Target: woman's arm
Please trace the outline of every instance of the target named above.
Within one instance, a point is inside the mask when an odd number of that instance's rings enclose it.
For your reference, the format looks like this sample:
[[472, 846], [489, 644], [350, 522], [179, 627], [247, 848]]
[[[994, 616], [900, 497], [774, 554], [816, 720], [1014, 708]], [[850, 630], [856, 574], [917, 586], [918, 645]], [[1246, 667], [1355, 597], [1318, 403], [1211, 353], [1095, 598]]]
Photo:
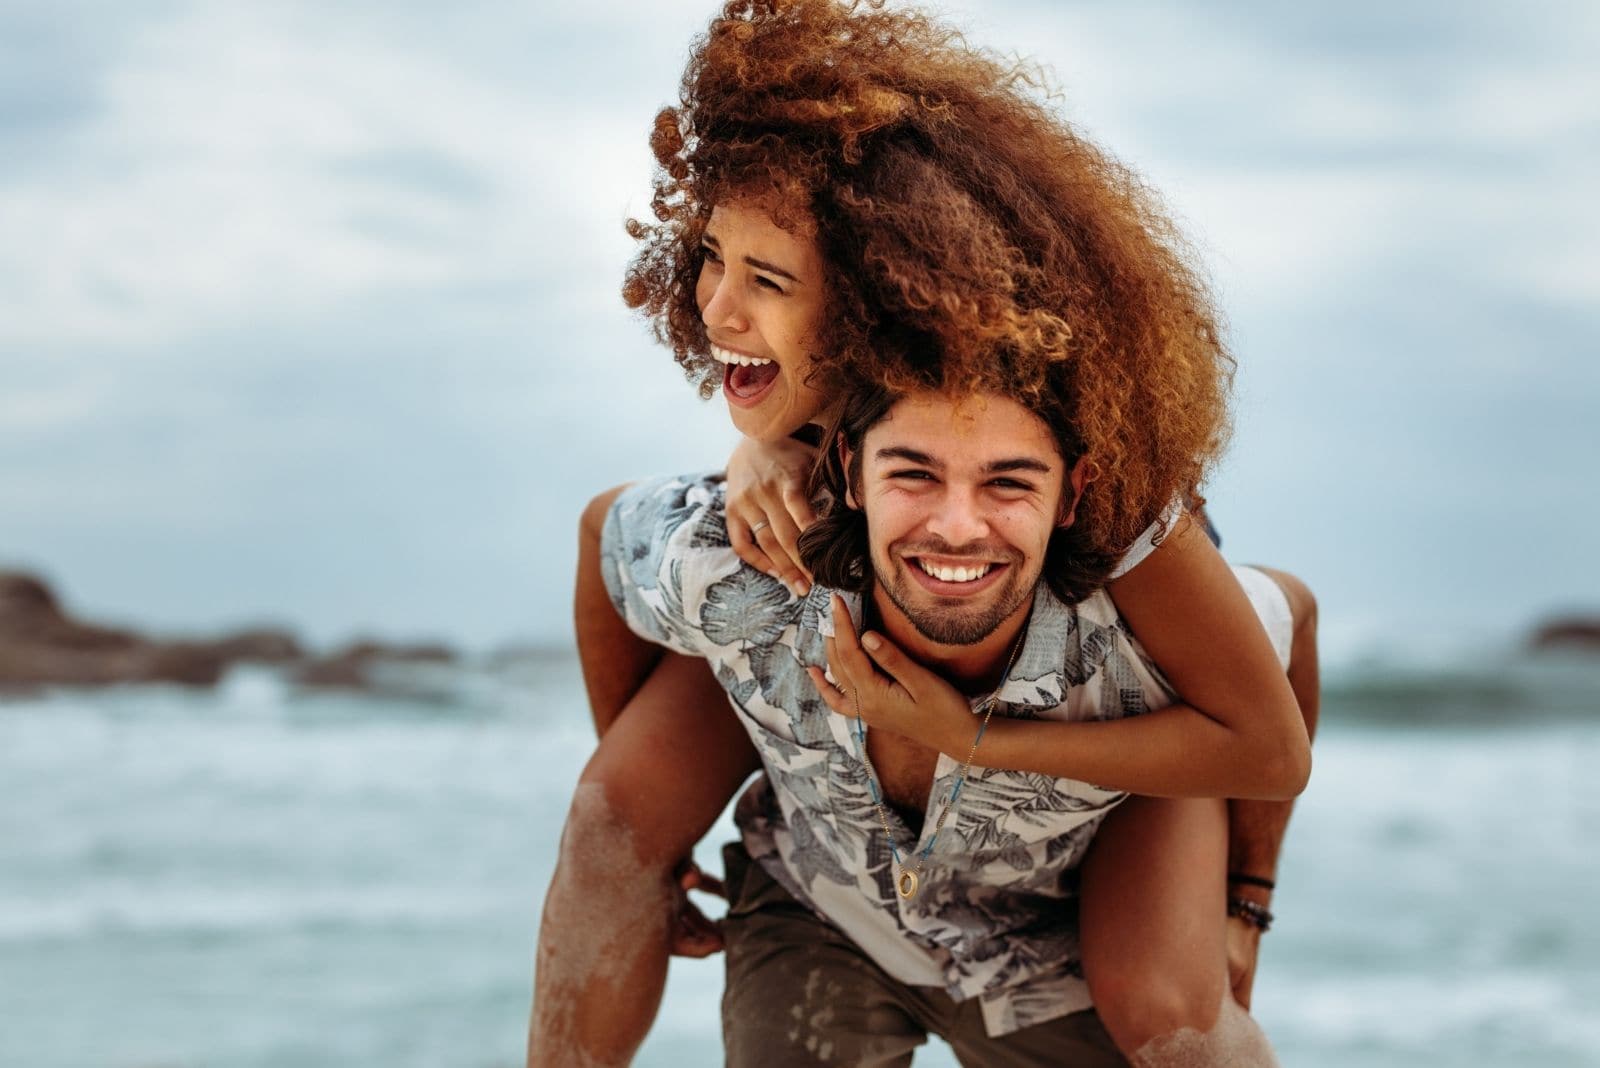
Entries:
[[[1181, 520], [1160, 548], [1119, 582], [1121, 600], [1133, 605], [1126, 617], [1148, 652], [1187, 702], [1116, 721], [1068, 722], [994, 718], [975, 758], [978, 764], [1090, 781], [1102, 787], [1155, 796], [1200, 796], [1282, 800], [1298, 795], [1310, 774], [1310, 748], [1301, 711], [1261, 623], [1230, 569], [1195, 524]], [[841, 605], [835, 612], [835, 634], [830, 663], [837, 677], [842, 669], [861, 690], [863, 719], [964, 759], [971, 745], [975, 724], [965, 698], [947, 683], [913, 661], [881, 635], [867, 634], [859, 642]], [[854, 706], [815, 672], [820, 692], [836, 712], [852, 715]]]

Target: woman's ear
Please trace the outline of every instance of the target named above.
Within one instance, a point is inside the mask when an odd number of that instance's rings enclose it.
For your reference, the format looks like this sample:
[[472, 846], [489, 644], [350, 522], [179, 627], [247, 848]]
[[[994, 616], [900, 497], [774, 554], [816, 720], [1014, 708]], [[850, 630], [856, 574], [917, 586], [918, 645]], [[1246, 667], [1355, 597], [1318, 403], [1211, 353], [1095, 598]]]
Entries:
[[1068, 473], [1064, 487], [1062, 511], [1057, 523], [1058, 528], [1065, 529], [1070, 528], [1075, 520], [1076, 508], [1087, 485], [1093, 478], [1093, 466], [1086, 455], [1080, 457]]

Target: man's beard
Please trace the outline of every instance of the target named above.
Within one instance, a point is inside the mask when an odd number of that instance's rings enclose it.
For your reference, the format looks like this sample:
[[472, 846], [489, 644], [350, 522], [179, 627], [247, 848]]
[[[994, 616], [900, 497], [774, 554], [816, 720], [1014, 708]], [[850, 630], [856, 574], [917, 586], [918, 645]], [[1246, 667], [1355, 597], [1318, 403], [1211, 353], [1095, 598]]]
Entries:
[[911, 584], [915, 581], [903, 572], [916, 565], [901, 555], [891, 555], [903, 570], [893, 578], [873, 560], [874, 580], [921, 636], [941, 645], [966, 646], [977, 644], [996, 631], [1003, 622], [1031, 599], [1039, 577], [1037, 573], [1025, 582], [1022, 573], [1023, 558], [1019, 555], [1005, 561], [1009, 565], [1003, 584], [989, 594], [984, 603], [955, 605], [918, 605], [913, 601], [917, 593], [927, 594]]

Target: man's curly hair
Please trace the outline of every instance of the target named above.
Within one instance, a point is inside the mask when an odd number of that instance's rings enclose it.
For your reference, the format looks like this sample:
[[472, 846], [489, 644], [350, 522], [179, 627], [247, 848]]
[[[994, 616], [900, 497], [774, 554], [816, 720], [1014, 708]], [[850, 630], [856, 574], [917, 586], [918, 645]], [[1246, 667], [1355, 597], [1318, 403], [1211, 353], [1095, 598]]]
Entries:
[[955, 30], [920, 12], [887, 8], [881, 0], [730, 0], [692, 49], [677, 105], [657, 114], [651, 143], [659, 168], [652, 205], [656, 222], [629, 221], [629, 233], [642, 243], [624, 281], [624, 299], [653, 320], [657, 334], [707, 396], [719, 378], [695, 299], [703, 231], [714, 205], [739, 202], [760, 206], [782, 227], [817, 237], [830, 295], [816, 341], [814, 382], [838, 396], [857, 381], [901, 392], [922, 388], [999, 392], [1026, 401], [1048, 390], [1066, 406], [1091, 463], [1091, 484], [1079, 506], [1078, 519], [1097, 551], [1118, 555], [1179, 496], [1197, 486], [1225, 443], [1233, 366], [1210, 294], [1183, 241], [1140, 176], [1099, 150], [1051, 110], [1054, 99], [1039, 68], [971, 47]]

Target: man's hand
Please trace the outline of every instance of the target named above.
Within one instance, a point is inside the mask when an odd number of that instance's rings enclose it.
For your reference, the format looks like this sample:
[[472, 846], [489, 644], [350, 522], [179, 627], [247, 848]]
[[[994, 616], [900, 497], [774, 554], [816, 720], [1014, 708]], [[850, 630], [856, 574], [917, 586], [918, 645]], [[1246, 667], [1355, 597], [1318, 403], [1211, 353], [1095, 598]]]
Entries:
[[1239, 917], [1229, 916], [1226, 922], [1226, 938], [1229, 978], [1235, 1000], [1246, 1010], [1250, 1009], [1251, 995], [1258, 959], [1259, 942], [1262, 931], [1254, 925]]
[[694, 958], [703, 958], [721, 951], [724, 945], [719, 923], [708, 918], [689, 898], [688, 891], [697, 890], [726, 898], [726, 890], [722, 881], [703, 872], [692, 859], [686, 858], [677, 868], [675, 887], [675, 910], [669, 950], [673, 955]]
[[911, 659], [883, 635], [869, 631], [858, 640], [852, 620], [840, 596], [831, 597], [835, 636], [825, 641], [830, 673], [837, 684], [830, 683], [821, 668], [806, 668], [827, 706], [835, 712], [853, 718], [858, 712], [865, 725], [896, 733], [954, 756], [965, 756], [974, 729], [972, 711], [965, 697], [950, 684]]

